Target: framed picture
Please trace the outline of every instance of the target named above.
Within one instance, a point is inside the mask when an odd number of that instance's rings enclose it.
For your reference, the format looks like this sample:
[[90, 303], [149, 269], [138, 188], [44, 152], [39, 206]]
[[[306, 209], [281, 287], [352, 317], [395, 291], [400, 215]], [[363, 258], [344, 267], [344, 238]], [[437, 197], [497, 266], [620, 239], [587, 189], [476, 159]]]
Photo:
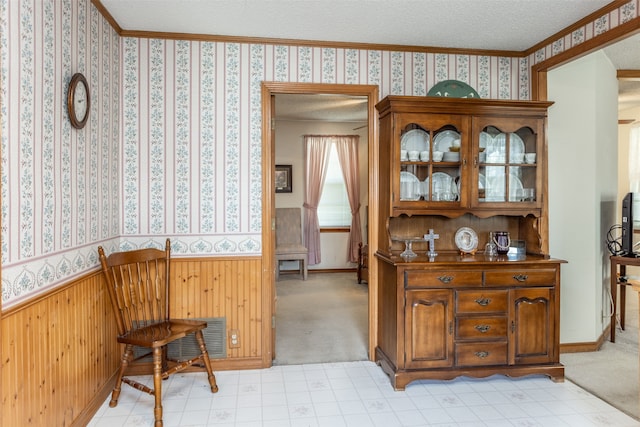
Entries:
[[276, 193], [292, 193], [292, 165], [275, 165], [275, 189]]

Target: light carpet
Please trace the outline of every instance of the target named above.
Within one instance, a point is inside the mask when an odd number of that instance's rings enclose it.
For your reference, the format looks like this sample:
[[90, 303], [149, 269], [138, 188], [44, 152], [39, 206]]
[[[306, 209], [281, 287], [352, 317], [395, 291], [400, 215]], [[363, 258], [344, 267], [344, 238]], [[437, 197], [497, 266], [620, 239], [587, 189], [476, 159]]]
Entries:
[[358, 284], [354, 273], [309, 273], [306, 281], [301, 280], [299, 275], [281, 274], [280, 280], [276, 282], [276, 344], [274, 365], [285, 365], [368, 360], [368, 287], [366, 283]]
[[605, 342], [599, 351], [579, 353], [562, 353], [560, 359], [565, 366], [565, 374], [566, 378], [615, 407], [640, 421], [639, 366], [638, 343], [638, 293], [628, 288], [627, 293], [625, 330], [621, 331], [619, 321], [616, 322], [616, 343], [611, 343], [607, 334]]

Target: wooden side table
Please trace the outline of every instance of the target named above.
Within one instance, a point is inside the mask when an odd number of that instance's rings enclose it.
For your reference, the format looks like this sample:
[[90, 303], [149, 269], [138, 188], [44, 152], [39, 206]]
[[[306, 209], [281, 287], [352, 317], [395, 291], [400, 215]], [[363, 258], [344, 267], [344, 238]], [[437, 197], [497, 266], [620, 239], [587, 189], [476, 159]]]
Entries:
[[610, 341], [615, 342], [616, 315], [617, 313], [617, 289], [620, 284], [620, 321], [621, 327], [624, 331], [625, 325], [625, 316], [626, 290], [627, 286], [635, 286], [639, 285], [638, 281], [633, 281], [621, 282], [618, 278], [626, 276], [626, 266], [640, 266], [640, 257], [634, 257], [610, 256], [611, 269], [610, 271], [611, 277], [610, 281], [611, 290], [610, 288], [613, 306], [613, 311], [612, 320], [610, 326]]
[[363, 281], [368, 282], [368, 245], [363, 245], [361, 242], [359, 245], [359, 259], [357, 269], [357, 279], [359, 285]]

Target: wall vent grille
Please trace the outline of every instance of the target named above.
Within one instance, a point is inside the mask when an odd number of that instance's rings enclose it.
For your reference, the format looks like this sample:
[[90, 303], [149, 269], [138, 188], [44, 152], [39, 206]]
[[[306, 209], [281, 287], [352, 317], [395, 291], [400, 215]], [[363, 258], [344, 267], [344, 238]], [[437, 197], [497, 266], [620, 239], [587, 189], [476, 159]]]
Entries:
[[[207, 322], [207, 328], [203, 329], [203, 334], [208, 353], [211, 359], [227, 358], [226, 345], [226, 317], [220, 317], [218, 318], [203, 318], [194, 320], [202, 320]], [[186, 360], [197, 356], [201, 353], [194, 335], [190, 335], [186, 337], [168, 344], [167, 349], [167, 354], [170, 359]], [[149, 352], [148, 348], [134, 347], [134, 358], [137, 358]], [[150, 354], [139, 360], [145, 362], [152, 362], [152, 357]]]

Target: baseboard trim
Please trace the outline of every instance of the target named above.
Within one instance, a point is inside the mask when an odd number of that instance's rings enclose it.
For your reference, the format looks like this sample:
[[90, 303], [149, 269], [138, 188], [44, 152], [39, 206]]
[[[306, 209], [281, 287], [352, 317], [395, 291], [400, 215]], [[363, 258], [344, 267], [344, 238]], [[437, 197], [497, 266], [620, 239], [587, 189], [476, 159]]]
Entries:
[[118, 372], [116, 370], [109, 380], [103, 385], [93, 397], [91, 401], [75, 419], [71, 425], [71, 427], [83, 427], [88, 425], [102, 405], [109, 396], [113, 390]]
[[560, 353], [569, 353], [588, 352], [599, 351], [603, 344], [604, 344], [605, 338], [609, 336], [609, 326], [603, 330], [597, 341], [593, 342], [569, 343], [564, 344], [560, 344]]
[[[358, 269], [354, 268], [343, 268], [341, 269], [308, 269], [308, 274], [315, 273], [340, 273], [351, 272], [356, 273]], [[293, 274], [300, 275], [300, 274], [299, 270], [280, 270], [280, 275], [287, 274]]]
[[[223, 359], [210, 359], [212, 368], [215, 375], [215, 371], [236, 370], [261, 369], [267, 368], [269, 366], [264, 366], [261, 358], [225, 358]], [[125, 375], [151, 375], [153, 371], [153, 366], [152, 362], [132, 362], [127, 368]], [[205, 368], [197, 363], [184, 369], [180, 372], [205, 372]]]

